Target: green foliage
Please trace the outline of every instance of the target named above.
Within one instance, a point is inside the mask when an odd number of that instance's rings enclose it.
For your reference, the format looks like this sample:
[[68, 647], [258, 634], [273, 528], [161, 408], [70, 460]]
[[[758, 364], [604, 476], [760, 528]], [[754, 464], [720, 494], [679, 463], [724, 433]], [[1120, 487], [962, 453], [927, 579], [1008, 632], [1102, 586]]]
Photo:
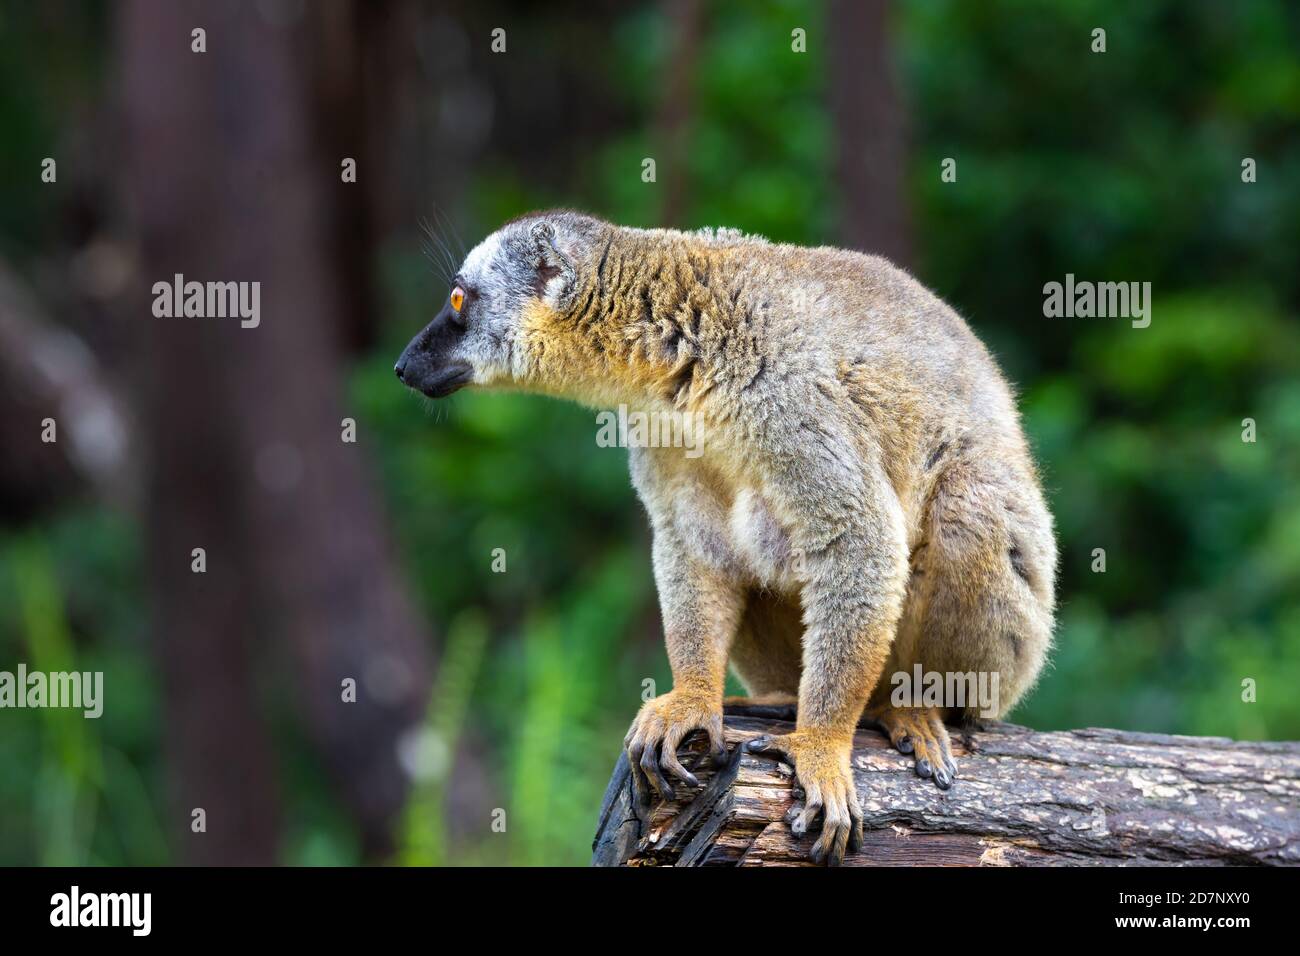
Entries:
[[465, 612], [455, 620], [447, 636], [437, 682], [432, 695], [424, 730], [413, 751], [414, 781], [406, 812], [406, 836], [402, 851], [402, 862], [407, 865], [437, 866], [448, 862], [446, 827], [446, 786], [461, 737], [471, 693], [482, 663], [487, 627], [479, 614]]
[[[1053, 668], [1017, 717], [1036, 726], [1063, 727], [1084, 723], [1249, 738], [1293, 738], [1300, 734], [1300, 708], [1287, 689], [1300, 675], [1300, 548], [1293, 543], [1300, 507], [1296, 478], [1300, 470], [1300, 330], [1258, 295], [1178, 294], [1161, 301], [1150, 328], [1094, 327], [1076, 341], [1077, 370], [1047, 377], [1026, 391], [1023, 404], [1027, 426], [1043, 461], [1062, 548], [1062, 606]], [[1242, 704], [1242, 680], [1258, 682], [1258, 703]], [[1250, 416], [1262, 430], [1254, 443], [1243, 441], [1243, 419]], [[1092, 571], [1094, 547], [1106, 550], [1106, 572]]]
[[157, 687], [142, 639], [135, 539], [130, 525], [112, 514], [72, 511], [41, 530], [0, 538], [0, 668], [13, 672], [21, 661], [32, 671], [103, 671], [104, 713], [97, 719], [85, 719], [80, 711], [50, 708], [2, 711], [6, 729], [0, 736], [0, 765], [12, 770], [0, 776], [0, 864], [35, 863], [54, 865], [148, 865], [168, 862], [168, 851], [161, 827], [160, 723], [157, 710]]

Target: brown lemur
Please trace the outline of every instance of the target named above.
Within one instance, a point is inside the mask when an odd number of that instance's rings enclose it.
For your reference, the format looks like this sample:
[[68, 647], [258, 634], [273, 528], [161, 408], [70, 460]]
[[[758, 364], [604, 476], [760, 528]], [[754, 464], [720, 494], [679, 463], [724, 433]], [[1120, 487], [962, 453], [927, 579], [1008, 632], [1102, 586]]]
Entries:
[[929, 705], [893, 699], [891, 674], [997, 674], [995, 714], [1005, 713], [1033, 684], [1050, 650], [1056, 556], [1052, 525], [1010, 390], [989, 354], [955, 311], [884, 259], [845, 250], [775, 244], [731, 230], [690, 232], [623, 228], [570, 210], [529, 214], [504, 225], [467, 255], [445, 307], [405, 350], [395, 369], [403, 383], [436, 398], [468, 385], [511, 388], [569, 398], [602, 410], [619, 406], [666, 415], [688, 413], [704, 425], [704, 453], [690, 458], [674, 447], [632, 447], [630, 472], [653, 529], [653, 563], [674, 687], [643, 705], [624, 741], [640, 791], [672, 794], [666, 774], [697, 784], [676, 753], [687, 734], [702, 730], [721, 756], [724, 682], [728, 663], [756, 700], [798, 702], [795, 731], [748, 742], [747, 748], [791, 761], [805, 798], [790, 818], [798, 836], [822, 824], [811, 858], [836, 864], [861, 842], [862, 818], [850, 767], [853, 730], [864, 715], [881, 725], [898, 751], [913, 755], [916, 772], [946, 790], [957, 772], [944, 722], [971, 717], [976, 706]]

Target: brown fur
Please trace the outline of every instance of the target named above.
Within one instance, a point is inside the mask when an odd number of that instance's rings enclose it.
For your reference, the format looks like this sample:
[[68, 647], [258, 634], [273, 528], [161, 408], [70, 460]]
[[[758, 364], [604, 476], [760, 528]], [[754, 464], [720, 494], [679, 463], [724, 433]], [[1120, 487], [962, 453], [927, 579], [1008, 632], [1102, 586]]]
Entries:
[[634, 448], [631, 473], [654, 530], [654, 565], [675, 688], [644, 705], [626, 738], [638, 784], [671, 793], [663, 770], [692, 782], [674, 752], [686, 733], [703, 729], [718, 747], [727, 662], [752, 692], [769, 700], [798, 696], [796, 731], [752, 746], [792, 761], [807, 800], [794, 819], [796, 833], [824, 820], [812, 857], [834, 863], [860, 838], [861, 819], [848, 762], [853, 730], [864, 711], [914, 756], [918, 773], [948, 787], [956, 770], [942, 720], [969, 716], [973, 706], [894, 704], [890, 676], [913, 671], [994, 673], [1001, 679], [995, 712], [1004, 714], [1034, 684], [1052, 641], [1056, 552], [1050, 519], [1009, 388], [988, 353], [959, 316], [907, 275], [883, 260], [842, 250], [775, 245], [738, 234], [626, 229], [568, 212], [530, 216], [505, 226], [467, 258], [465, 282], [499, 304], [476, 348], [451, 347], [449, 359], [472, 362], [477, 384], [526, 389], [609, 408], [622, 403], [651, 413], [697, 413], [707, 425], [708, 452], [693, 461], [672, 448]]

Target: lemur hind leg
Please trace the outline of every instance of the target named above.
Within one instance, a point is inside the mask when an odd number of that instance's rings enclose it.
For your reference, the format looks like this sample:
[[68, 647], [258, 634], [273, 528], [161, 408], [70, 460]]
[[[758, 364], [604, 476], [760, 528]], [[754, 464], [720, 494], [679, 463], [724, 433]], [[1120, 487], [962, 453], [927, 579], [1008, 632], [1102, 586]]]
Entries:
[[[1003, 716], [1032, 685], [1041, 669], [1051, 642], [1055, 556], [1049, 516], [1031, 476], [1016, 473], [1016, 465], [966, 457], [950, 463], [937, 482], [927, 510], [923, 539], [911, 555], [911, 573], [902, 617], [889, 663], [864, 715], [882, 725], [896, 749], [914, 756], [916, 772], [946, 789], [957, 772], [944, 722]], [[943, 682], [943, 697], [938, 707], [912, 697], [901, 707], [891, 700], [896, 690], [914, 683], [917, 664], [923, 675], [937, 675]], [[894, 681], [901, 672], [908, 682]]]
[[923, 778], [931, 778], [940, 789], [948, 789], [957, 775], [957, 765], [952, 755], [950, 739], [939, 709], [931, 707], [899, 708], [887, 704], [867, 709], [865, 716], [879, 724], [894, 746], [900, 753], [913, 755], [916, 774]]

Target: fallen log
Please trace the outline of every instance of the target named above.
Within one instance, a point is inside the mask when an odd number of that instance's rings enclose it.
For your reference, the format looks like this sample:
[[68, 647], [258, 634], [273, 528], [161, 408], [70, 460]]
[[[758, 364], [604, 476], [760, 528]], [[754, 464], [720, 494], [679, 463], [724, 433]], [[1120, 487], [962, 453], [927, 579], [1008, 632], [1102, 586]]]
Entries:
[[[853, 769], [865, 819], [863, 849], [845, 858], [846, 865], [1052, 866], [1061, 865], [1283, 865], [1300, 863], [1300, 743], [1259, 743], [1095, 729], [1043, 733], [1007, 723], [991, 723], [979, 729], [951, 733], [960, 776], [947, 792], [915, 776], [911, 758], [895, 752], [876, 728], [860, 726], [854, 740]], [[673, 800], [641, 809], [634, 799], [626, 754], [620, 757], [605, 796], [593, 845], [593, 865], [761, 866], [806, 864], [813, 834], [796, 840], [783, 818], [792, 801], [792, 768], [771, 758], [747, 753], [738, 745], [758, 735], [790, 732], [794, 713], [785, 708], [728, 708], [724, 727], [730, 755], [724, 767], [712, 769], [704, 759], [694, 768], [700, 790], [677, 783]], [[704, 741], [691, 739], [680, 752], [687, 766], [704, 755]]]

